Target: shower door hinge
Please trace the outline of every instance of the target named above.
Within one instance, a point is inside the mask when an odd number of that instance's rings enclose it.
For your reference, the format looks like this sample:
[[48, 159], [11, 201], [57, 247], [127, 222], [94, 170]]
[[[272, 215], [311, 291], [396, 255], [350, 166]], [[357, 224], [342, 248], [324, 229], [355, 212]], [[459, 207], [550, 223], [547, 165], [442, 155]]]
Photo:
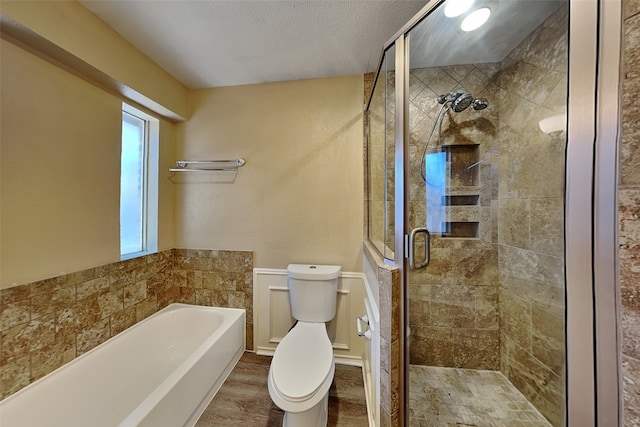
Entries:
[[406, 234], [404, 236], [404, 258], [407, 259], [409, 258], [409, 236], [410, 235]]

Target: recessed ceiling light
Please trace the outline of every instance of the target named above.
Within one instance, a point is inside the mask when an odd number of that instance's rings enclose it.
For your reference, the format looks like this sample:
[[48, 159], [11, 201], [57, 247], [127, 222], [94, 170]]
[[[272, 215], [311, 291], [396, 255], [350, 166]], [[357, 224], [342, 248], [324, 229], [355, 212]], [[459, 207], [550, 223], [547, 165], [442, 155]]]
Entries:
[[447, 0], [444, 11], [445, 16], [451, 18], [456, 17], [462, 14], [471, 8], [475, 0]]
[[472, 12], [462, 21], [461, 25], [461, 29], [466, 32], [473, 31], [484, 25], [490, 16], [490, 8], [482, 8]]

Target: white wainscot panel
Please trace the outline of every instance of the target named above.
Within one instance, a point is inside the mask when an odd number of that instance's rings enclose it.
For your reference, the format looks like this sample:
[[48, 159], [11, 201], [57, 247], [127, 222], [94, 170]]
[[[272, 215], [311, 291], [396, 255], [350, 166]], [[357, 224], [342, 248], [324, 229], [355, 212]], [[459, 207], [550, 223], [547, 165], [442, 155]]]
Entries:
[[[288, 292], [286, 270], [276, 269], [254, 269], [254, 347], [259, 355], [272, 355], [277, 345], [294, 324], [295, 320], [291, 315], [291, 311]], [[364, 312], [364, 288], [363, 275], [359, 273], [342, 272], [338, 285], [337, 308], [336, 318], [327, 323], [327, 331], [333, 345], [336, 362], [346, 364], [361, 366], [365, 340], [357, 335], [356, 316], [361, 316]]]
[[289, 292], [287, 286], [269, 286], [268, 289], [269, 313], [278, 313], [278, 315], [269, 315], [269, 343], [278, 344], [291, 328], [295, 321], [292, 315], [289, 300]]

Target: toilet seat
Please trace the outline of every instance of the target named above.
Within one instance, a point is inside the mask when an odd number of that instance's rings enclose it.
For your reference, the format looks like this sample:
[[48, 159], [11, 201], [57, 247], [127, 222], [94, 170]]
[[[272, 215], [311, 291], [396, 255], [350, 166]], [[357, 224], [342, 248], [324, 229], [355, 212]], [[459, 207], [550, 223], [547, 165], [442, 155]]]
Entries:
[[269, 385], [270, 393], [276, 404], [286, 411], [297, 412], [303, 411], [314, 405], [322, 399], [331, 385], [335, 368], [332, 345], [328, 337], [325, 323], [315, 323], [299, 322], [296, 326], [286, 335], [278, 345], [272, 360], [269, 375]]

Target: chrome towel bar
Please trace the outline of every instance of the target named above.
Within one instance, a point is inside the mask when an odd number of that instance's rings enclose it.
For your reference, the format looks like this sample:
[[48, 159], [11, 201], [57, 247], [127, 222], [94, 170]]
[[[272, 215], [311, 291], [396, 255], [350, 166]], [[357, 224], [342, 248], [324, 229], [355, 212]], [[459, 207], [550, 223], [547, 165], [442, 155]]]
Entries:
[[226, 160], [180, 160], [176, 161], [176, 167], [168, 169], [171, 172], [199, 172], [222, 171], [230, 171], [237, 172], [238, 169], [246, 164], [245, 158], [238, 158], [240, 159]]

